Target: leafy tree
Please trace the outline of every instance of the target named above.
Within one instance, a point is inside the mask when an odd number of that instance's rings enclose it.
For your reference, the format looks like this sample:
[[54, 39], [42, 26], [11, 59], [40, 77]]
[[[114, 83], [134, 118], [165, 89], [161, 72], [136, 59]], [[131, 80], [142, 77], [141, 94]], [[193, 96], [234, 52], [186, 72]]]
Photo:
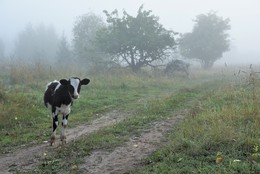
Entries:
[[110, 54], [114, 56], [114, 60], [128, 65], [134, 72], [139, 71], [141, 67], [149, 65], [152, 66], [152, 63], [157, 60], [164, 60], [168, 55], [168, 51], [174, 47], [176, 43], [173, 36], [176, 34], [173, 31], [167, 30], [158, 22], [159, 18], [151, 14], [152, 11], [143, 10], [143, 6], [141, 6], [136, 17], [131, 16], [125, 11], [123, 11], [123, 17], [119, 19], [117, 10], [115, 10], [110, 14], [106, 11], [104, 11], [107, 17], [107, 21], [109, 25], [107, 28], [105, 28], [99, 32], [97, 38], [97, 42], [100, 48], [105, 52]]
[[224, 19], [218, 16], [213, 12], [209, 12], [211, 13], [198, 15], [195, 20], [196, 23], [191, 33], [187, 33], [182, 36], [180, 40], [180, 49], [181, 53], [184, 57], [196, 59], [200, 61], [203, 68], [208, 69], [212, 67], [215, 61], [221, 58], [224, 52], [229, 51], [229, 42], [228, 38], [229, 36], [225, 31], [230, 30], [229, 19]]
[[70, 47], [68, 42], [65, 36], [63, 34], [62, 36], [59, 43], [57, 54], [57, 61], [61, 62], [62, 63], [66, 63], [70, 62], [72, 57]]
[[95, 42], [96, 35], [97, 31], [104, 27], [105, 27], [105, 23], [103, 22], [102, 18], [92, 13], [88, 13], [80, 17], [79, 16], [74, 25], [73, 32], [73, 40], [74, 52], [77, 58], [82, 62], [89, 64], [96, 64], [105, 60], [103, 60], [105, 56], [100, 51], [98, 47], [96, 47]]
[[31, 24], [29, 24], [24, 30], [20, 32], [17, 38], [15, 46], [14, 53], [15, 56], [24, 60], [29, 60], [29, 61], [38, 59], [43, 60], [47, 60], [52, 61], [55, 59], [59, 40], [54, 28], [51, 26], [47, 28], [43, 24], [33, 28]]

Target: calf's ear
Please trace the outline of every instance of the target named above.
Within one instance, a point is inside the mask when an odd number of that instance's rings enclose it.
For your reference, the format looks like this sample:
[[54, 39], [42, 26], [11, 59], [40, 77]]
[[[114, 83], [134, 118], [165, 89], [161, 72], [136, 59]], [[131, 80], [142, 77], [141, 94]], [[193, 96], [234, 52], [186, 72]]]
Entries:
[[80, 85], [86, 85], [91, 81], [88, 79], [84, 79], [83, 80], [82, 79], [80, 83], [82, 84]]
[[65, 79], [61, 79], [60, 82], [62, 85], [69, 85], [71, 83], [69, 81]]

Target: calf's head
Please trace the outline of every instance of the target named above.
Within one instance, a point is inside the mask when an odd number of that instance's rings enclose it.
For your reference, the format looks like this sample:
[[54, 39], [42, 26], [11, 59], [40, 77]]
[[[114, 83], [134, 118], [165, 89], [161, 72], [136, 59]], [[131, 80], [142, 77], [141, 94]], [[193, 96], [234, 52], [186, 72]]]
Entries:
[[81, 85], [86, 85], [91, 81], [88, 79], [82, 79], [82, 80], [76, 77], [73, 77], [68, 80], [64, 79], [62, 79], [60, 81], [61, 85], [63, 85], [67, 87], [71, 97], [74, 99], [78, 99], [80, 97], [79, 93], [80, 94]]

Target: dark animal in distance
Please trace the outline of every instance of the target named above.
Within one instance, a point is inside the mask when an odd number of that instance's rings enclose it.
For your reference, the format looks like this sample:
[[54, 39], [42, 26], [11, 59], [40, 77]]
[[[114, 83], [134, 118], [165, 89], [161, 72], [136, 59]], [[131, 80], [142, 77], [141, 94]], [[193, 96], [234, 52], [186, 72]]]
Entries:
[[166, 67], [164, 71], [167, 75], [173, 75], [177, 72], [183, 72], [189, 79], [189, 66], [191, 65], [181, 60], [176, 59], [171, 61], [166, 65]]
[[66, 143], [66, 139], [65, 130], [67, 123], [68, 117], [71, 111], [71, 107], [73, 103], [73, 99], [77, 99], [80, 97], [80, 93], [81, 85], [87, 85], [90, 81], [89, 79], [85, 79], [81, 80], [77, 77], [73, 77], [68, 80], [64, 79], [59, 80], [61, 81], [54, 80], [54, 81], [47, 84], [45, 93], [44, 94], [44, 103], [47, 108], [51, 111], [52, 121], [53, 119], [52, 128], [52, 133], [50, 141], [50, 145], [53, 145], [55, 142], [56, 129], [58, 125], [58, 115], [61, 114], [62, 116], [62, 128], [61, 137], [62, 144]]

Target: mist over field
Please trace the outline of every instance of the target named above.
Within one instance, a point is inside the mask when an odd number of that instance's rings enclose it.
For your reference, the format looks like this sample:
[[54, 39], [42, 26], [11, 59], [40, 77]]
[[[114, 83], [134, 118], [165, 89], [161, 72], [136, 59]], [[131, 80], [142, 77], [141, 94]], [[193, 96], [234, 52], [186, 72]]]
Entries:
[[[228, 30], [230, 44], [229, 51], [225, 51], [222, 57], [216, 61], [214, 65], [233, 64], [238, 65], [242, 64], [246, 65], [260, 63], [260, 52], [259, 48], [260, 42], [260, 23], [258, 22], [260, 14], [260, 2], [257, 0], [250, 0], [246, 1], [242, 0], [210, 0], [200, 0], [193, 2], [189, 0], [165, 0], [161, 1], [151, 0], [126, 0], [122, 1], [116, 0], [106, 1], [98, 0], [94, 1], [86, 0], [58, 0], [54, 1], [46, 0], [25, 0], [21, 1], [17, 0], [0, 0], [0, 20], [1, 24], [0, 31], [0, 58], [5, 60], [14, 59], [18, 59], [22, 61], [29, 60], [47, 60], [52, 63], [59, 59], [57, 54], [61, 40], [73, 51], [75, 42], [73, 43], [74, 36], [73, 29], [77, 20], [83, 15], [91, 13], [99, 17], [105, 22], [106, 16], [103, 10], [107, 10], [110, 13], [117, 8], [119, 17], [122, 17], [124, 10], [132, 16], [136, 16], [138, 9], [142, 4], [144, 10], [151, 10], [153, 15], [159, 17], [159, 22], [166, 29], [183, 34], [192, 31], [195, 24], [194, 21], [197, 15], [213, 12], [224, 19], [229, 19], [230, 30]], [[28, 41], [30, 37], [34, 40], [36, 48], [25, 48], [21, 38]], [[35, 50], [40, 50], [36, 53], [31, 53]], [[72, 59], [76, 56], [72, 55], [69, 59]], [[49, 35], [52, 40], [48, 39]], [[61, 53], [60, 57], [64, 56]]]
[[106, 0], [0, 0], [0, 173], [134, 173], [138, 174], [159, 173], [260, 173], [260, 92], [260, 0], [254, 0]]

